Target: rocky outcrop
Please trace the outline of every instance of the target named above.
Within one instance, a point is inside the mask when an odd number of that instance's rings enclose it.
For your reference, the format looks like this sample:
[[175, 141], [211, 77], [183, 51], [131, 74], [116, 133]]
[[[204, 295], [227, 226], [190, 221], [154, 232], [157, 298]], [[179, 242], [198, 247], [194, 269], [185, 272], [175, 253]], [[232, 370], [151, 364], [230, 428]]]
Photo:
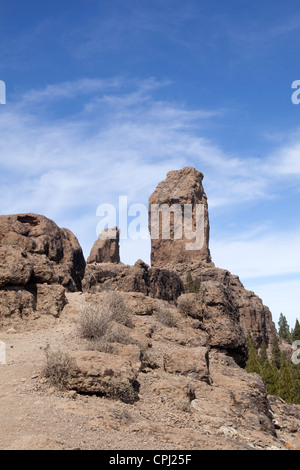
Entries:
[[81, 282], [84, 272], [85, 263], [81, 249], [75, 236], [68, 229], [60, 229], [55, 223], [43, 216], [34, 214], [0, 216], [0, 320], [2, 325], [9, 324], [11, 320], [21, 319], [43, 315], [59, 316], [67, 302], [64, 290], [74, 291], [81, 288]]
[[[180, 219], [176, 215], [169, 217], [171, 232], [171, 239], [164, 239], [163, 220], [160, 221], [160, 229], [158, 238], [151, 239], [151, 266], [165, 268], [176, 272], [185, 284], [188, 271], [192, 274], [193, 279], [201, 280], [201, 287], [197, 300], [198, 310], [202, 312], [203, 324], [209, 333], [213, 345], [235, 351], [234, 355], [245, 357], [246, 346], [245, 338], [249, 331], [259, 347], [264, 341], [268, 347], [276, 334], [276, 329], [269, 309], [263, 303], [261, 299], [252, 292], [245, 289], [238, 276], [232, 275], [229, 271], [217, 268], [211, 260], [209, 248], [209, 222], [207, 198], [202, 185], [203, 174], [190, 167], [186, 167], [181, 170], [169, 172], [165, 180], [158, 184], [156, 189], [149, 199], [149, 229], [153, 229], [152, 207], [167, 207], [166, 214], [173, 208], [184, 215], [184, 204], [192, 205], [192, 231], [197, 235], [197, 223], [199, 227], [198, 236], [203, 243], [202, 249], [191, 249], [191, 241], [187, 241], [186, 238], [176, 239], [175, 221]], [[197, 205], [203, 208], [202, 220], [197, 220], [196, 209]], [[185, 225], [190, 221], [183, 216], [183, 234]]]
[[54, 317], [59, 317], [64, 307], [67, 303], [67, 299], [65, 293], [65, 287], [58, 285], [36, 284], [34, 285], [24, 287], [20, 286], [6, 286], [0, 290], [0, 326], [16, 325], [20, 321], [27, 319], [34, 319], [38, 318], [42, 315], [50, 315]]
[[113, 355], [95, 351], [80, 351], [73, 355], [76, 365], [75, 373], [69, 377], [66, 387], [79, 393], [88, 394], [96, 394], [102, 396], [106, 396], [110, 398], [118, 398], [127, 403], [132, 403], [138, 400], [138, 393], [139, 385], [137, 381], [137, 371], [132, 367], [131, 363], [127, 359], [117, 355]]
[[[211, 262], [211, 266], [198, 266], [192, 273], [193, 277], [200, 279], [200, 292], [208, 283], [219, 284], [222, 288], [227, 297], [231, 298], [237, 310], [237, 319], [246, 337], [249, 331], [259, 348], [264, 341], [268, 347], [272, 344], [273, 338], [277, 333], [275, 325], [272, 319], [272, 315], [269, 309], [265, 306], [260, 298], [253, 292], [245, 289], [238, 276], [232, 275], [229, 271], [217, 268]], [[215, 302], [219, 303], [222, 301], [215, 290], [214, 294]], [[206, 303], [203, 297], [204, 303], [204, 309]]]
[[165, 354], [164, 359], [164, 369], [167, 373], [172, 374], [177, 374], [203, 381], [209, 383], [209, 372], [206, 357], [207, 350], [203, 347], [190, 348], [182, 347], [177, 347], [175, 350], [169, 353]]
[[[4, 256], [9, 258], [7, 264], [12, 273], [7, 275], [12, 277], [16, 262], [21, 262], [22, 265], [31, 264], [31, 274], [30, 283], [36, 283], [43, 282], [60, 284], [70, 291], [80, 290], [85, 267], [85, 262], [82, 251], [77, 239], [72, 232], [64, 228], [60, 228], [51, 220], [41, 215], [34, 214], [7, 215], [0, 216], [0, 247], [16, 246], [20, 248], [23, 254], [18, 254], [17, 260], [13, 260], [11, 256], [15, 256], [16, 250], [12, 252], [6, 251]], [[23, 262], [21, 258], [27, 259]]]
[[[197, 294], [183, 294], [178, 300], [178, 308], [165, 301], [151, 298], [140, 293], [121, 293], [133, 322], [130, 335], [136, 342], [127, 344], [115, 342], [110, 343], [111, 352], [90, 351], [86, 345], [70, 337], [64, 346], [77, 365], [77, 370], [68, 380], [67, 386], [78, 407], [82, 398], [73, 393], [83, 394], [86, 401], [90, 394], [104, 397], [99, 404], [93, 396], [87, 406], [102, 406], [101, 418], [105, 410], [105, 398], [118, 399], [117, 408], [122, 407], [124, 401], [133, 405], [131, 409], [136, 419], [131, 427], [127, 422], [124, 431], [127, 440], [132, 432], [135, 439], [137, 434], [149, 441], [149, 436], [155, 436], [152, 446], [166, 442], [168, 446], [201, 449], [264, 449], [269, 450], [293, 448], [299, 447], [299, 437], [296, 431], [300, 419], [298, 406], [288, 405], [276, 397], [268, 397], [266, 384], [259, 375], [248, 373], [236, 364], [226, 348], [207, 347], [211, 340], [211, 335], [198, 326], [204, 319], [195, 305], [199, 300]], [[221, 296], [213, 290], [224, 288], [211, 280], [204, 282], [202, 295], [206, 298], [207, 305], [215, 306], [215, 299]], [[108, 293], [102, 292], [97, 294], [82, 294], [81, 299], [93, 299], [99, 305], [105, 304]], [[164, 324], [158, 312], [167, 310], [178, 319], [171, 327]], [[192, 315], [182, 311], [184, 300], [191, 303]], [[109, 413], [107, 420], [112, 421], [112, 406], [107, 402]], [[231, 328], [220, 319], [226, 333]], [[119, 437], [121, 423], [116, 428]], [[71, 303], [75, 294], [69, 294]], [[217, 323], [218, 312], [214, 312], [215, 319]], [[143, 302], [147, 303], [147, 308], [143, 310]], [[102, 419], [101, 428], [105, 425]], [[211, 326], [214, 320], [210, 318]]]
[[149, 228], [151, 235], [151, 265], [176, 271], [177, 265], [191, 266], [195, 262], [210, 262], [209, 239], [209, 223], [207, 198], [202, 185], [203, 174], [191, 167], [186, 167], [181, 170], [169, 172], [165, 180], [158, 184], [156, 189], [149, 199]]
[[52, 263], [45, 255], [32, 254], [25, 251], [20, 247], [16, 245], [0, 245], [0, 317], [1, 323], [9, 323], [10, 319], [15, 318], [19, 319], [28, 317], [32, 315], [48, 314], [54, 316], [58, 316], [66, 304], [65, 288], [61, 285], [53, 283], [58, 282]]
[[82, 284], [84, 291], [100, 292], [109, 289], [127, 292], [140, 292], [154, 298], [158, 298], [174, 302], [180, 294], [184, 292], [183, 284], [179, 276], [175, 273], [167, 270], [156, 268], [150, 268], [144, 261], [139, 260], [132, 266], [120, 264], [106, 263], [102, 263], [97, 265], [91, 264], [87, 265], [84, 279]]
[[91, 252], [87, 260], [87, 264], [96, 263], [120, 263], [119, 242], [120, 234], [120, 230], [116, 227], [112, 228], [105, 229], [100, 233], [98, 238], [94, 244], [92, 248]]

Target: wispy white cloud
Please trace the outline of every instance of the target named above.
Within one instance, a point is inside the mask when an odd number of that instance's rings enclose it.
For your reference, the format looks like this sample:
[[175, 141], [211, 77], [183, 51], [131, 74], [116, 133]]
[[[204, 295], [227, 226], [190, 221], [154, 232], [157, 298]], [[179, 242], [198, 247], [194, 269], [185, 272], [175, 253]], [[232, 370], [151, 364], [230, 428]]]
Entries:
[[[205, 126], [213, 119], [223, 119], [225, 110], [189, 109], [181, 104], [156, 100], [152, 93], [161, 86], [166, 86], [167, 82], [159, 83], [155, 79], [127, 81], [116, 78], [111, 80], [93, 80], [85, 79], [48, 86], [43, 89], [30, 91], [0, 112], [1, 137], [0, 148], [1, 213], [11, 213], [31, 211], [43, 213], [61, 225], [70, 226], [79, 237], [87, 255], [96, 234], [96, 208], [101, 202], [117, 204], [119, 195], [127, 195], [129, 203], [138, 202], [147, 204], [148, 197], [170, 169], [178, 169], [186, 165], [194, 166], [205, 174], [205, 185], [211, 208], [241, 204], [247, 201], [258, 201], [278, 196], [278, 181], [282, 176], [278, 170], [282, 162], [284, 151], [279, 151], [274, 165], [274, 155], [264, 160], [229, 155], [213, 142], [205, 137]], [[270, 246], [275, 246], [275, 241], [282, 244], [279, 239], [254, 246], [245, 244], [238, 245], [237, 236], [225, 246], [216, 244], [214, 248], [221, 265], [230, 268], [232, 261], [222, 258], [222, 250], [233, 255], [240, 251], [239, 259], [243, 259], [243, 253], [253, 253], [244, 262], [232, 266], [233, 271], [244, 275], [250, 272], [257, 274], [257, 265], [253, 264], [254, 251], [258, 250], [261, 255], [256, 257], [262, 261], [265, 247], [271, 258]], [[46, 105], [53, 106], [52, 96], [57, 103], [75, 96], [81, 98], [79, 110], [67, 112], [65, 117], [48, 116]], [[295, 256], [288, 269], [294, 269], [297, 258]], [[291, 239], [290, 245], [298, 246], [297, 240]], [[260, 264], [268, 267], [269, 258]]]
[[265, 227], [258, 227], [252, 234], [236, 233], [221, 240], [213, 240], [211, 248], [214, 261], [220, 267], [228, 269], [234, 273], [238, 273], [242, 279], [248, 279], [262, 277], [271, 277], [275, 274], [279, 275], [283, 275], [300, 273], [300, 228], [292, 231], [286, 231], [282, 230], [278, 232]]

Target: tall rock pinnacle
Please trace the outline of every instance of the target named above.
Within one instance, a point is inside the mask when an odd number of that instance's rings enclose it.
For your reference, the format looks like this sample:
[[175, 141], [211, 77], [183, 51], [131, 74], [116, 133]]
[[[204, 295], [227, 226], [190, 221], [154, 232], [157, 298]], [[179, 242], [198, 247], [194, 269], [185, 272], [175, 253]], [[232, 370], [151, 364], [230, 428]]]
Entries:
[[182, 271], [188, 266], [210, 263], [211, 259], [209, 248], [209, 222], [207, 198], [202, 185], [203, 174], [191, 167], [185, 167], [181, 170], [168, 172], [166, 179], [158, 184], [156, 189], [149, 199], [149, 228], [151, 235], [151, 265], [154, 266]]

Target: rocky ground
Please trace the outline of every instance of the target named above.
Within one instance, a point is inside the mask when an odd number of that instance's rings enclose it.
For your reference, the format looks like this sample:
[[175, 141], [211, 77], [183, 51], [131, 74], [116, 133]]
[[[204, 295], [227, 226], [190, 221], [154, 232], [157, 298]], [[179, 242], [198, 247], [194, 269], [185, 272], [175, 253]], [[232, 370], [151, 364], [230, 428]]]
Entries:
[[[150, 298], [138, 293], [122, 293], [123, 297], [129, 309], [132, 322], [131, 328], [122, 326], [136, 342], [125, 345], [115, 344], [115, 354], [92, 351], [88, 342], [78, 336], [78, 319], [82, 308], [91, 297], [88, 293], [67, 293], [68, 302], [58, 319], [45, 314], [26, 321], [17, 321], [1, 330], [0, 339], [6, 343], [7, 363], [0, 366], [0, 449], [73, 449], [142, 450], [151, 449], [155, 450], [180, 449], [186, 450], [215, 449], [300, 449], [299, 425], [300, 421], [300, 407], [285, 404], [281, 399], [267, 396], [264, 382], [256, 374], [246, 374], [224, 350], [207, 348], [206, 334], [197, 327], [197, 320], [185, 316], [165, 301]], [[134, 373], [139, 386], [138, 399], [132, 403], [126, 403], [118, 398], [108, 398], [98, 393], [100, 363], [104, 358], [107, 364], [122, 362], [124, 374]], [[46, 352], [49, 348], [53, 351], [66, 351], [77, 360], [80, 370], [75, 380], [70, 378], [66, 389], [62, 390], [50, 384], [41, 373], [46, 361]], [[165, 309], [172, 312], [174, 324], [166, 326], [158, 314]], [[95, 294], [98, 303], [105, 302], [106, 293]], [[140, 351], [151, 353], [151, 359], [141, 359]], [[88, 362], [89, 355], [94, 355], [93, 367]]]

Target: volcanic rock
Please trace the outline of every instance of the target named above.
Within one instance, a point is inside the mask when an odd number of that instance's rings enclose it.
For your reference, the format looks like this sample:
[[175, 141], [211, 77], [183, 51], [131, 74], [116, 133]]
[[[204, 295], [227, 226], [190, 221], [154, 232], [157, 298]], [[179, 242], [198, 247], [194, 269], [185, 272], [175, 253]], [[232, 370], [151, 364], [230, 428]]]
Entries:
[[[202, 185], [203, 174], [191, 167], [186, 167], [181, 170], [168, 172], [166, 179], [158, 184], [156, 189], [149, 199], [149, 228], [151, 235], [151, 265], [172, 270], [176, 270], [177, 265], [189, 265], [196, 262], [210, 263], [211, 259], [209, 248], [209, 222], [207, 198]], [[163, 234], [164, 223], [170, 229], [170, 233]], [[158, 211], [163, 211], [163, 216], [160, 222], [157, 217]]]
[[76, 371], [68, 380], [66, 387], [71, 390], [74, 390], [80, 393], [96, 394], [113, 398], [118, 398], [125, 402], [132, 403], [138, 399], [138, 391], [137, 372], [132, 366], [131, 362], [125, 358], [118, 356], [95, 351], [80, 351], [72, 354], [76, 362]]
[[[151, 262], [152, 268], [157, 266], [177, 273], [184, 283], [189, 272], [194, 280], [200, 280], [202, 286], [196, 303], [197, 307], [192, 308], [194, 317], [201, 317], [211, 338], [212, 344], [232, 349], [245, 358], [245, 338], [250, 332], [259, 348], [264, 341], [268, 347], [272, 344], [273, 337], [277, 334], [270, 310], [263, 303], [261, 299], [252, 292], [245, 289], [238, 277], [226, 270], [217, 268], [211, 260], [209, 245], [209, 222], [207, 198], [202, 185], [203, 174], [190, 167], [186, 167], [181, 170], [169, 172], [165, 180], [159, 183], [156, 189], [149, 199], [149, 228], [151, 232]], [[184, 207], [187, 203], [193, 207], [192, 218], [192, 230], [196, 235], [199, 222], [196, 216], [196, 207], [202, 207], [203, 217], [200, 221], [203, 245], [201, 249], [190, 249], [192, 241], [187, 241], [185, 237], [177, 240], [178, 231], [175, 226], [175, 221], [180, 219], [175, 212], [184, 214]], [[165, 220], [160, 220], [158, 237], [153, 239], [153, 219], [157, 223], [157, 219], [153, 218], [153, 207], [167, 208]], [[164, 238], [163, 225], [168, 222], [170, 226], [170, 239]], [[182, 217], [183, 235], [189, 218]], [[170, 217], [168, 213], [172, 209], [175, 213]]]
[[120, 230], [115, 227], [113, 228], [105, 229], [100, 233], [98, 238], [94, 244], [92, 248], [91, 252], [87, 260], [87, 264], [96, 263], [120, 263], [119, 244]]
[[85, 275], [82, 285], [84, 291], [100, 292], [109, 289], [127, 292], [140, 292], [145, 294], [150, 297], [157, 298], [174, 302], [180, 294], [184, 292], [183, 284], [179, 276], [174, 272], [169, 271], [165, 269], [154, 268], [150, 268], [147, 264], [138, 259], [134, 266], [120, 264], [106, 263], [101, 263], [96, 265], [87, 263]]
[[[41, 215], [34, 214], [7, 215], [0, 216], [0, 244], [3, 247], [12, 247], [17, 246], [26, 253], [32, 255], [29, 259], [32, 266], [32, 282], [44, 282], [61, 284], [70, 291], [80, 290], [85, 267], [85, 262], [82, 251], [77, 239], [72, 232], [64, 228], [60, 228], [51, 220]], [[9, 265], [14, 266], [25, 255], [20, 252], [17, 255], [17, 250], [7, 250], [3, 256], [10, 257]], [[13, 261], [11, 257], [16, 255], [18, 260]], [[13, 284], [13, 278], [8, 283]]]

